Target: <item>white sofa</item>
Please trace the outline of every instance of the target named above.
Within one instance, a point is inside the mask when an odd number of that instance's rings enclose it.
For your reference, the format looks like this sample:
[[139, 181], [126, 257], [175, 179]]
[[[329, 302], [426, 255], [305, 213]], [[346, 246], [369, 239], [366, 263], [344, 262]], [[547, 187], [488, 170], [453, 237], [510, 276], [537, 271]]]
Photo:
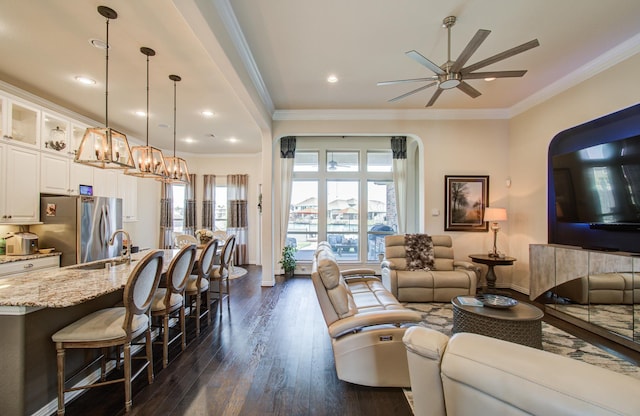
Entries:
[[364, 269], [340, 271], [331, 247], [327, 242], [321, 242], [315, 252], [311, 276], [317, 296], [331, 339], [338, 378], [345, 381], [366, 386], [397, 387], [409, 387], [410, 383], [406, 352], [402, 338], [407, 327], [421, 321], [421, 315], [402, 306], [383, 286], [372, 270]]
[[415, 416], [526, 415], [554, 416], [563, 415], [640, 415], [640, 380], [563, 356], [492, 338], [470, 333], [459, 333], [451, 337], [427, 328], [415, 326], [407, 330], [403, 339], [407, 349]]

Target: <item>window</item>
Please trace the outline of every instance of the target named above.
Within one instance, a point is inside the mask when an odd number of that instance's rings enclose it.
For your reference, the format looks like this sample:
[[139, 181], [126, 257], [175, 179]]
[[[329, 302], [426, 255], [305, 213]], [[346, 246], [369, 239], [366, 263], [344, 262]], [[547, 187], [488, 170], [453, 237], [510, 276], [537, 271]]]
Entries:
[[298, 138], [294, 167], [291, 202], [286, 242], [297, 247], [296, 260], [311, 262], [318, 241], [327, 240], [340, 261], [358, 263], [379, 262], [379, 254], [384, 252], [384, 236], [395, 233], [397, 229], [397, 216], [395, 210], [395, 195], [392, 177], [392, 157], [388, 138], [344, 141], [307, 138]]
[[225, 231], [227, 230], [227, 215], [228, 211], [227, 190], [226, 182], [223, 184], [216, 184], [215, 193], [215, 229]]
[[174, 233], [182, 233], [184, 229], [185, 198], [185, 185], [181, 184], [173, 184], [171, 188], [172, 188], [173, 207], [173, 227]]

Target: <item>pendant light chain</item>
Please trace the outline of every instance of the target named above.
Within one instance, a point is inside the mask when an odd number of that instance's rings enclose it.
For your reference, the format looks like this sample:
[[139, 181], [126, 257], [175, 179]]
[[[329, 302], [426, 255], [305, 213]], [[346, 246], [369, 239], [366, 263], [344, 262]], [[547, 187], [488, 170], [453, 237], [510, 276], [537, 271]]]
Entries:
[[105, 67], [106, 65], [105, 72], [105, 127], [107, 128], [109, 127], [108, 110], [108, 98], [109, 76], [109, 50], [110, 46], [109, 41], [109, 19], [107, 16], [106, 25], [106, 60]]
[[146, 146], [149, 146], [149, 54], [146, 54], [146, 109]]

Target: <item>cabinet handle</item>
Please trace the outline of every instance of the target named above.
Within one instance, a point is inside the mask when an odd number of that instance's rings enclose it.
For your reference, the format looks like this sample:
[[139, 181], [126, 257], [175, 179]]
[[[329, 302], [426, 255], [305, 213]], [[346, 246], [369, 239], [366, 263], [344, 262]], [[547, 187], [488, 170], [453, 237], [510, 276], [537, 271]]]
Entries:
[[31, 263], [29, 263], [25, 265], [24, 264], [23, 268], [26, 269], [34, 267], [35, 266]]

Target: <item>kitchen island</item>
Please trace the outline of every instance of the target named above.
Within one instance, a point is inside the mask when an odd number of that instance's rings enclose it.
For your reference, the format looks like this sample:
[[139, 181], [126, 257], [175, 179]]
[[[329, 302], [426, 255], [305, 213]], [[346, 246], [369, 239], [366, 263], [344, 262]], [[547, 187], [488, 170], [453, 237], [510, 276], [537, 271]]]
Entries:
[[[56, 351], [51, 335], [68, 324], [94, 311], [114, 305], [122, 300], [123, 289], [138, 261], [149, 252], [143, 251], [132, 255], [131, 263], [119, 264], [108, 269], [90, 270], [83, 269], [96, 262], [24, 273], [0, 279], [0, 352], [0, 375], [0, 416], [49, 415], [56, 412], [57, 406]], [[71, 374], [85, 366], [87, 360], [82, 351], [72, 351], [67, 358], [67, 374]], [[164, 250], [163, 263], [163, 272], [167, 270], [169, 263], [178, 250]], [[92, 374], [83, 374], [78, 377], [92, 377]]]

